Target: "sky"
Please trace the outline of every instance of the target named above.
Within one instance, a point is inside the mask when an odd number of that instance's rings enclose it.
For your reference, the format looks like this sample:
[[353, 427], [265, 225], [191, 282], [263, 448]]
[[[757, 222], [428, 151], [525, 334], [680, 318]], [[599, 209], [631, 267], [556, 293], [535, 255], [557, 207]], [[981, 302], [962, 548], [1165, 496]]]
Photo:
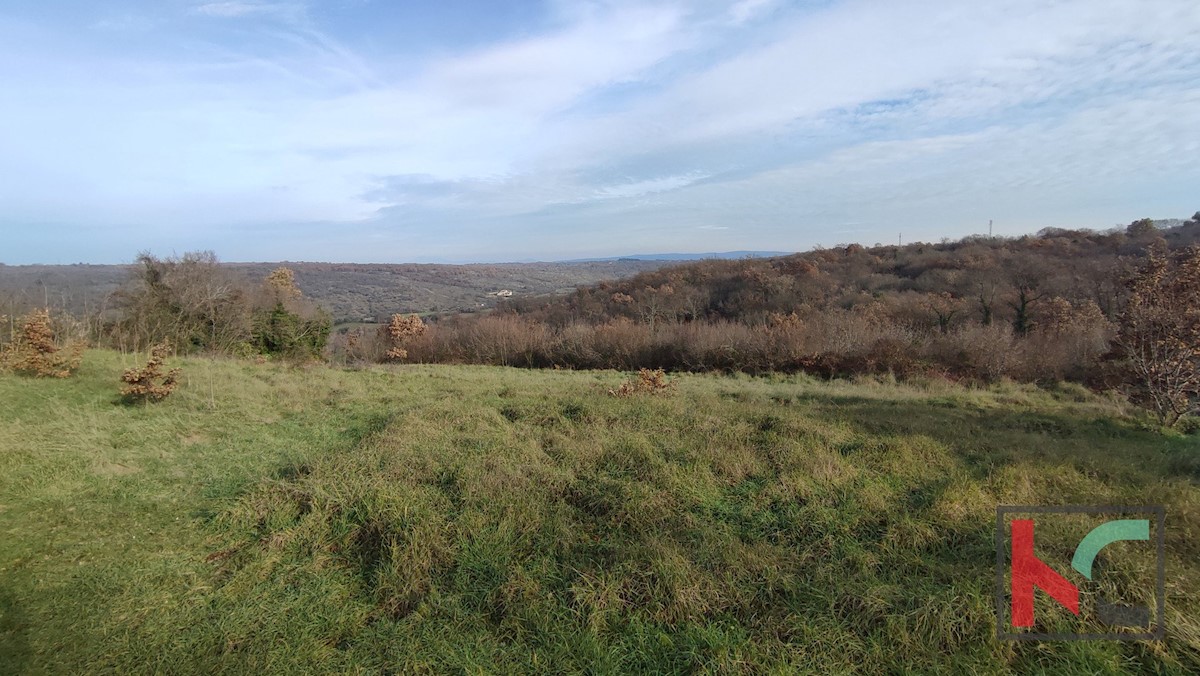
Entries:
[[797, 251], [822, 246], [940, 240], [988, 231], [1014, 236], [1049, 226], [1107, 228], [1141, 218], [1186, 218], [1200, 209], [1200, 4], [1194, 0], [696, 0], [597, 0], [396, 2], [380, 0], [4, 0], [0, 5], [0, 263], [125, 263], [145, 249], [162, 256], [209, 249], [226, 261], [447, 262], [554, 260], [639, 253], [750, 250]]

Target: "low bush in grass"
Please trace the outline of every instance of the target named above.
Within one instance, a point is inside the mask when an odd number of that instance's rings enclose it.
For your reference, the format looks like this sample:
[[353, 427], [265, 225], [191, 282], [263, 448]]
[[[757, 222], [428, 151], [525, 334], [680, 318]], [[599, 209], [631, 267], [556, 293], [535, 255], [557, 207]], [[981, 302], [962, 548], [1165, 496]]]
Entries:
[[152, 347], [145, 365], [128, 369], [122, 375], [121, 379], [124, 384], [119, 392], [126, 403], [136, 403], [162, 400], [171, 394], [177, 386], [181, 370], [177, 368], [164, 372], [163, 366], [170, 347], [164, 342]]
[[56, 330], [48, 309], [38, 309], [31, 312], [22, 319], [20, 331], [0, 354], [0, 365], [22, 374], [37, 377], [67, 378], [80, 366], [85, 345], [81, 339], [61, 339], [64, 331]]

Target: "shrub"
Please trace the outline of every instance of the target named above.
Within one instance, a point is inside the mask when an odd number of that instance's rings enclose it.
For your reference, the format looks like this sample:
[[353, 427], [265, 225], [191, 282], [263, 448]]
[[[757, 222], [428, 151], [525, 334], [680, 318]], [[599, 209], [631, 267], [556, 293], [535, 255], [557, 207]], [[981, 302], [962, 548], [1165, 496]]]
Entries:
[[710, 370], [760, 372], [764, 369], [767, 334], [763, 329], [733, 322], [720, 321], [716, 322], [697, 322], [671, 326], [664, 336], [665, 344], [658, 345], [659, 363], [651, 365], [686, 369], [693, 371], [706, 371]]
[[294, 271], [284, 267], [276, 268], [257, 287], [222, 265], [213, 252], [190, 252], [179, 258], [159, 259], [145, 252], [139, 255], [133, 277], [114, 295], [121, 318], [107, 326], [108, 341], [123, 349], [139, 349], [166, 341], [176, 353], [204, 351], [245, 357], [255, 353], [301, 358], [319, 357], [324, 350], [331, 326], [330, 317], [300, 292]]
[[108, 340], [123, 349], [139, 350], [166, 341], [177, 353], [208, 351], [230, 354], [252, 340], [253, 324], [251, 291], [228, 268], [223, 268], [213, 252], [189, 252], [178, 258], [157, 258], [144, 251], [137, 258], [132, 277], [114, 296], [121, 318], [108, 327]]
[[602, 356], [595, 347], [595, 327], [581, 322], [576, 322], [566, 326], [557, 333], [553, 348], [554, 365], [558, 366], [563, 364], [577, 368], [596, 368], [601, 362]]
[[171, 394], [177, 386], [181, 369], [172, 369], [164, 374], [162, 370], [163, 364], [170, 348], [165, 341], [151, 348], [148, 362], [142, 367], [130, 368], [124, 372], [121, 379], [125, 384], [121, 389], [121, 396], [129, 402], [159, 401]]
[[253, 346], [261, 353], [277, 355], [300, 360], [320, 358], [327, 344], [332, 324], [329, 315], [304, 296], [297, 285], [295, 274], [290, 268], [280, 267], [274, 270], [264, 279], [252, 312]]
[[1146, 262], [1126, 281], [1131, 294], [1125, 310], [1118, 319], [1118, 333], [1113, 343], [1125, 366], [1125, 386], [1133, 401], [1153, 411], [1162, 425], [1173, 426], [1185, 415], [1200, 411], [1200, 248], [1191, 247], [1169, 258], [1159, 251], [1152, 250]]
[[7, 347], [2, 356], [3, 364], [16, 372], [37, 377], [67, 378], [79, 367], [84, 349], [83, 341], [72, 341], [62, 348], [58, 344], [48, 308], [31, 311], [22, 321], [21, 330]]
[[624, 383], [618, 388], [609, 390], [609, 395], [623, 398], [641, 394], [649, 394], [653, 395], [666, 394], [672, 392], [675, 386], [673, 382], [667, 380], [665, 372], [661, 369], [652, 370], [644, 368], [639, 370], [637, 375]]
[[646, 365], [651, 351], [651, 338], [649, 328], [644, 325], [637, 324], [625, 317], [618, 317], [595, 327], [591, 343], [592, 347], [599, 356], [598, 366], [602, 368], [631, 369]]
[[550, 328], [543, 323], [508, 314], [492, 314], [471, 323], [461, 336], [466, 357], [473, 363], [507, 366], [542, 367], [551, 365], [550, 351], [552, 338]]
[[1055, 382], [1066, 379], [1078, 381], [1084, 380], [1097, 370], [1100, 360], [1108, 350], [1114, 327], [1105, 317], [1097, 305], [1091, 300], [1073, 304], [1060, 296], [1046, 300], [1037, 316], [1034, 330], [1020, 345], [1017, 362], [1012, 369], [1012, 376], [1029, 381]]
[[254, 313], [253, 334], [252, 346], [261, 353], [302, 359], [320, 357], [328, 340], [331, 326], [330, 317], [319, 311], [312, 318], [307, 318], [298, 313], [288, 310], [283, 302], [279, 302], [270, 310], [259, 310]]
[[382, 361], [385, 349], [383, 340], [376, 332], [361, 328], [343, 328], [331, 335], [327, 347], [327, 352], [331, 361], [344, 365], [359, 364]]
[[279, 267], [270, 272], [264, 282], [267, 288], [279, 299], [291, 299], [300, 298], [302, 294], [297, 284], [294, 271], [286, 267]]
[[945, 366], [954, 373], [992, 383], [1010, 373], [1018, 357], [1016, 350], [1017, 340], [1011, 327], [1004, 324], [981, 325], [970, 324], [936, 338], [930, 348], [930, 354], [938, 364]]
[[390, 323], [380, 331], [384, 336], [389, 346], [384, 355], [386, 359], [396, 361], [404, 359], [409, 355], [403, 345], [408, 339], [425, 334], [426, 326], [419, 316], [414, 314], [406, 316], [401, 314], [393, 314]]

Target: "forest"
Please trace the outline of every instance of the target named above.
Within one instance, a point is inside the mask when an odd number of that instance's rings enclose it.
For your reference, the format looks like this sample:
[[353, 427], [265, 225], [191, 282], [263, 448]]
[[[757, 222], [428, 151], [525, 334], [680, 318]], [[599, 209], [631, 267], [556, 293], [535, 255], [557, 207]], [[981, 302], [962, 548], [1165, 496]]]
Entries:
[[[82, 314], [60, 309], [53, 321], [59, 339], [135, 352], [163, 342], [179, 354], [204, 353], [326, 360], [341, 366], [394, 361], [578, 369], [809, 373], [828, 378], [870, 374], [902, 379], [916, 377], [987, 383], [1006, 378], [1029, 383], [1079, 382], [1097, 391], [1121, 390], [1150, 406], [1164, 423], [1173, 424], [1193, 409], [1196, 353], [1200, 342], [1196, 289], [1200, 215], [1166, 224], [1145, 219], [1104, 231], [1050, 228], [1022, 237], [973, 236], [954, 241], [866, 247], [854, 244], [778, 257], [695, 261], [659, 267], [625, 278], [581, 286], [568, 293], [498, 299], [493, 311], [415, 315], [395, 308], [390, 322], [333, 327], [332, 318], [290, 267], [279, 267], [257, 282], [205, 252], [164, 259], [141, 254], [128, 279], [106, 297], [100, 309]], [[7, 316], [6, 343], [20, 342], [16, 311]]]

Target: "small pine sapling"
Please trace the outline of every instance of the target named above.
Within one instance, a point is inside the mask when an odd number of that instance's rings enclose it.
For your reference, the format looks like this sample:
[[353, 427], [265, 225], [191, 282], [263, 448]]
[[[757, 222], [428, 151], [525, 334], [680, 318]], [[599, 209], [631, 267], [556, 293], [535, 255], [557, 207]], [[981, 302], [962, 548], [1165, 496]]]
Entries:
[[48, 308], [31, 311], [22, 321], [21, 330], [0, 356], [0, 363], [16, 372], [37, 377], [46, 377], [67, 378], [81, 365], [84, 342], [74, 341], [62, 348], [58, 346]]
[[169, 370], [164, 374], [162, 368], [169, 349], [165, 342], [151, 347], [149, 359], [146, 364], [139, 368], [130, 368], [123, 373], [122, 380], [125, 384], [120, 391], [125, 400], [130, 402], [159, 401], [165, 398], [175, 390], [181, 370], [177, 368]]

